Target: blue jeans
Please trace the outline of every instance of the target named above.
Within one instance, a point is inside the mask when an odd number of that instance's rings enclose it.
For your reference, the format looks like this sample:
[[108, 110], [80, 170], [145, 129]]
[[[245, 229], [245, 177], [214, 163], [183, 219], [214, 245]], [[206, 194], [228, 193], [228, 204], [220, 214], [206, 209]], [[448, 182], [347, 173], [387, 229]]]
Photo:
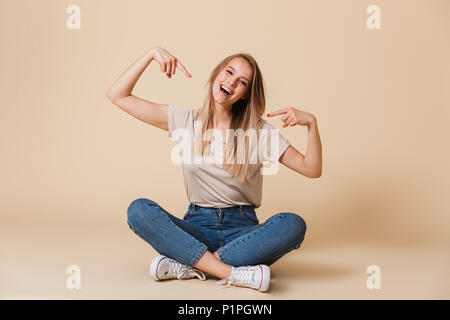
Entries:
[[182, 219], [177, 218], [165, 210], [155, 202], [141, 197], [130, 204], [127, 211], [127, 221], [130, 228], [140, 237], [148, 243], [159, 253], [191, 267], [193, 267], [206, 251], [217, 252], [221, 260], [225, 263], [236, 267], [245, 265], [272, 264], [284, 255], [294, 249], [298, 249], [303, 241], [306, 230], [305, 221], [297, 214], [285, 212], [276, 214], [263, 223], [259, 223], [253, 206], [242, 205], [226, 208], [207, 208], [190, 203], [187, 211]]

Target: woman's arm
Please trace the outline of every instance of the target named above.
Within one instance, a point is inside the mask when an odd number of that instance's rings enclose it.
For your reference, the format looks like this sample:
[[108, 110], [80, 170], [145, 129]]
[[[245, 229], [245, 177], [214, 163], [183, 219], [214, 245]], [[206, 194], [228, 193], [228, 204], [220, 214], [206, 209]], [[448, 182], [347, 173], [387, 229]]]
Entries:
[[173, 73], [174, 75], [176, 67], [179, 67], [189, 78], [190, 76], [182, 64], [172, 55], [162, 48], [158, 47], [154, 47], [149, 50], [123, 72], [110, 88], [107, 92], [107, 96], [110, 101], [132, 116], [144, 122], [168, 131], [167, 114], [168, 104], [159, 104], [135, 96], [131, 93], [137, 81], [140, 77], [151, 61], [156, 60], [160, 65], [161, 72], [166, 73], [169, 79]]
[[322, 147], [316, 118], [312, 114], [290, 107], [267, 114], [268, 116], [272, 116], [282, 114], [281, 120], [284, 122], [283, 127], [298, 125], [304, 125], [308, 127], [308, 141], [306, 155], [304, 155], [291, 145], [285, 151], [280, 158], [280, 162], [287, 167], [310, 178], [317, 178], [321, 176], [322, 172]]

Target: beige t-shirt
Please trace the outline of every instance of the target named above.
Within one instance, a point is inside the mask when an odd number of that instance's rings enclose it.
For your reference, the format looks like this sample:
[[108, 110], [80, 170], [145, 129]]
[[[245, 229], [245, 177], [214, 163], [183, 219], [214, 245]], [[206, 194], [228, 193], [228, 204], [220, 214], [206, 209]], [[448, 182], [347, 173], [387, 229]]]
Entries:
[[[278, 160], [290, 144], [272, 125], [263, 119], [264, 123], [261, 129], [267, 129], [266, 139], [258, 139], [257, 143], [251, 144], [251, 149], [249, 154], [256, 152], [258, 154], [256, 163], [249, 163], [249, 172], [245, 181], [242, 183], [235, 179], [226, 169], [222, 168], [217, 163], [206, 163], [206, 160], [199, 163], [195, 161], [181, 161], [182, 166], [186, 191], [189, 202], [205, 207], [212, 207], [221, 208], [230, 207], [238, 205], [251, 205], [256, 208], [260, 207], [262, 198], [262, 188], [263, 176], [261, 169], [268, 161], [272, 161], [272, 167], [264, 174], [274, 174], [277, 170], [279, 164]], [[171, 105], [168, 105], [168, 134], [172, 139], [174, 130], [179, 129], [186, 129], [177, 131], [176, 139], [180, 146], [184, 136], [179, 136], [180, 131], [184, 133], [188, 133], [193, 141], [194, 133], [194, 118], [200, 109], [186, 109]], [[279, 150], [275, 150], [270, 154], [270, 142], [274, 135], [278, 138], [278, 144]], [[266, 148], [267, 152], [260, 152], [255, 149]], [[182, 155], [182, 148], [179, 153]], [[275, 144], [277, 139], [273, 139]]]

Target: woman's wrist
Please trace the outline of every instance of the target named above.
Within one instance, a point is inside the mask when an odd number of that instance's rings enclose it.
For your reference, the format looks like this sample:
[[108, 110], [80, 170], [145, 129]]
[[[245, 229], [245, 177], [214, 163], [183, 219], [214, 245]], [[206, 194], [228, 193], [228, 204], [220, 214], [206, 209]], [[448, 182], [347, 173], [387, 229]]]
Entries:
[[154, 47], [153, 47], [149, 49], [146, 54], [147, 58], [150, 58], [150, 61], [154, 59]]
[[314, 115], [311, 115], [311, 118], [308, 122], [308, 128], [312, 126], [313, 126], [317, 125], [317, 121]]

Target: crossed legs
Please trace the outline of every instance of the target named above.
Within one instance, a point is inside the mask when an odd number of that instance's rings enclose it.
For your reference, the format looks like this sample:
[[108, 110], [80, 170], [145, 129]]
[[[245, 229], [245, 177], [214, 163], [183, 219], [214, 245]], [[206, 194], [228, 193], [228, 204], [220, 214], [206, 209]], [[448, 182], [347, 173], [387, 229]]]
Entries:
[[193, 267], [200, 270], [216, 276], [222, 279], [230, 276], [231, 272], [232, 266], [224, 263], [220, 259], [216, 252], [212, 253], [210, 251], [206, 251], [203, 255]]
[[248, 232], [234, 239], [214, 252], [209, 251], [206, 243], [207, 239], [201, 227], [187, 222], [172, 215], [166, 211], [155, 202], [144, 198], [133, 200], [128, 209], [128, 223], [130, 228], [140, 237], [152, 246], [156, 251], [188, 266], [193, 267], [221, 278], [227, 278], [231, 273], [232, 266], [264, 264], [270, 265], [290, 251], [299, 248], [304, 238], [306, 230], [306, 225], [304, 221], [299, 215], [291, 213], [279, 213], [268, 219], [264, 223], [248, 228]]

